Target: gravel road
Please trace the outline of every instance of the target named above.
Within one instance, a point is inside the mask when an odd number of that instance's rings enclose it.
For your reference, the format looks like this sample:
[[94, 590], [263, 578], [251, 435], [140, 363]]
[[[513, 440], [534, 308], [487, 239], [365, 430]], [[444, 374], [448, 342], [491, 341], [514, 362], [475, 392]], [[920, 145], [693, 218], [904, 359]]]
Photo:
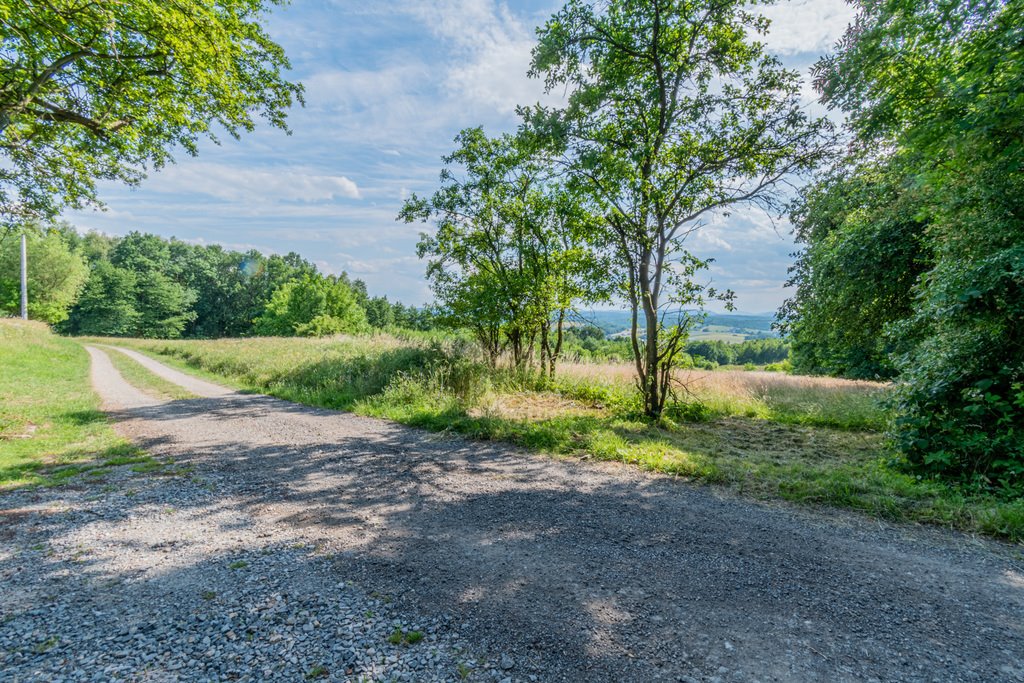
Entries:
[[748, 502], [711, 487], [694, 486], [622, 466], [551, 459], [496, 445], [431, 434], [381, 421], [228, 391], [132, 353], [138, 360], [201, 398], [164, 403], [126, 384], [100, 349], [91, 348], [94, 385], [123, 432], [156, 457], [173, 461], [168, 474], [137, 474], [125, 465], [102, 482], [0, 494], [0, 679], [7, 681], [297, 681], [307, 680], [644, 681], [760, 682], [774, 681], [1024, 681], [1024, 561], [1020, 549], [934, 529], [889, 525], [854, 515]]

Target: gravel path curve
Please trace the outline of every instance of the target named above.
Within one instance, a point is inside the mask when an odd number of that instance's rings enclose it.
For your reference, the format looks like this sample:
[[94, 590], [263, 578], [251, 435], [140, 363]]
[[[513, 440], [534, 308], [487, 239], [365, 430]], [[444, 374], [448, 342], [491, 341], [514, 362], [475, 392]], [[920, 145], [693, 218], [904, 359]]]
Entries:
[[759, 504], [626, 467], [534, 457], [513, 448], [430, 434], [382, 421], [233, 392], [183, 375], [143, 356], [139, 361], [202, 398], [162, 403], [124, 382], [102, 351], [92, 348], [94, 384], [122, 431], [159, 459], [173, 459], [172, 476], [134, 474], [127, 466], [103, 483], [0, 494], [0, 679], [7, 681], [387, 680], [568, 681], [979, 681], [1024, 681], [1024, 562], [1019, 549], [938, 530], [886, 525], [857, 516]]

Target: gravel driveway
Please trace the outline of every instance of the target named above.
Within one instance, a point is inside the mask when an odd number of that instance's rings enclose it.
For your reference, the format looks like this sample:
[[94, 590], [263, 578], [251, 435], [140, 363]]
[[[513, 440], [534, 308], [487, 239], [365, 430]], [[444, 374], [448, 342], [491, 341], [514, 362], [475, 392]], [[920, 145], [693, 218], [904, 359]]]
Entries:
[[382, 421], [224, 390], [133, 353], [144, 364], [202, 398], [162, 403], [122, 380], [103, 351], [92, 348], [94, 384], [122, 431], [159, 459], [173, 459], [169, 474], [136, 474], [126, 466], [103, 482], [3, 494], [0, 498], [0, 675], [3, 681], [393, 680], [566, 681], [1024, 681], [1024, 560], [1017, 548], [933, 529], [887, 525], [864, 517], [748, 502], [711, 487], [695, 486], [621, 466], [550, 459], [507, 447], [430, 434]]

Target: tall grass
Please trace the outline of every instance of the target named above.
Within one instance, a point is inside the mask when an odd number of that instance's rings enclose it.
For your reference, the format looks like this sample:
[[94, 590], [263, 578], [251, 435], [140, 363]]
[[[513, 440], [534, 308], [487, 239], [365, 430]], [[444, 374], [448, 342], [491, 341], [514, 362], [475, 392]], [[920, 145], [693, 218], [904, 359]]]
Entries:
[[920, 480], [893, 466], [877, 430], [886, 420], [878, 401], [886, 387], [871, 383], [742, 371], [688, 371], [678, 374], [679, 400], [670, 406], [664, 419], [654, 424], [642, 417], [629, 365], [565, 365], [554, 382], [537, 373], [488, 368], [468, 341], [428, 335], [414, 337], [377, 336], [319, 339], [262, 338], [208, 341], [112, 340], [221, 377], [238, 386], [313, 405], [350, 410], [432, 430], [459, 432], [475, 438], [507, 441], [544, 452], [617, 461], [686, 478], [726, 485], [750, 495], [853, 508], [886, 518], [943, 524], [1018, 540], [1024, 539], [1024, 503], [969, 495], [937, 483]]
[[[741, 416], [783, 423], [831, 427], [844, 429], [879, 430], [885, 427], [886, 416], [881, 403], [888, 386], [878, 383], [830, 378], [795, 376], [772, 372], [731, 370], [686, 370], [676, 371], [673, 385], [677, 399], [668, 406], [668, 414], [687, 419], [713, 419], [731, 416]], [[598, 395], [602, 392], [620, 402], [635, 396], [635, 368], [626, 364], [567, 364], [562, 367], [562, 377], [556, 385], [558, 391], [574, 396]]]

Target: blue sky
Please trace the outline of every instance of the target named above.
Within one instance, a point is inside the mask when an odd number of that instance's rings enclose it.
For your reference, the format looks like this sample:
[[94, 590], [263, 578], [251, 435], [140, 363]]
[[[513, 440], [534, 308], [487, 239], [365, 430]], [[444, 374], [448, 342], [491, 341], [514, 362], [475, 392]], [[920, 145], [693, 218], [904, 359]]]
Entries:
[[[490, 134], [515, 128], [514, 106], [544, 99], [542, 84], [526, 77], [535, 28], [562, 4], [545, 0], [500, 1], [496, 0], [297, 0], [267, 17], [269, 32], [284, 46], [293, 63], [292, 78], [305, 83], [307, 106], [291, 112], [292, 136], [265, 126], [237, 141], [203, 145], [196, 159], [180, 153], [176, 164], [151, 175], [137, 190], [106, 184], [100, 190], [108, 210], [69, 213], [65, 217], [79, 227], [119, 235], [136, 229], [195, 242], [281, 253], [296, 251], [329, 273], [344, 271], [366, 281], [371, 292], [416, 305], [431, 300], [414, 247], [423, 227], [394, 221], [402, 201], [410, 193], [428, 194], [436, 188], [441, 156], [451, 151], [453, 137], [465, 126], [483, 125]], [[735, 289], [740, 311], [773, 311], [786, 296], [782, 287], [794, 248], [788, 226], [756, 213], [736, 213], [702, 228], [689, 245], [697, 255], [717, 259], [711, 274], [715, 286]], [[853, 13], [843, 0], [790, 0], [762, 10], [774, 20], [767, 44], [790, 66], [804, 72], [840, 35]]]

